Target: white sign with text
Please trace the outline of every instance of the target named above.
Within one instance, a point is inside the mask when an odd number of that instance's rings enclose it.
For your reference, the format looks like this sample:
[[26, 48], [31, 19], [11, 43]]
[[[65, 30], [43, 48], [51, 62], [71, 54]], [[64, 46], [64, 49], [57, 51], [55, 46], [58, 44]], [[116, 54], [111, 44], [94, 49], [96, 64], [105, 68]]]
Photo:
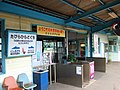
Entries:
[[36, 33], [35, 32], [31, 32], [19, 31], [8, 30], [8, 41], [7, 56], [9, 57], [22, 56], [31, 55], [35, 54], [36, 50]]
[[76, 68], [76, 73], [77, 75], [81, 75], [82, 73], [82, 67], [78, 66]]

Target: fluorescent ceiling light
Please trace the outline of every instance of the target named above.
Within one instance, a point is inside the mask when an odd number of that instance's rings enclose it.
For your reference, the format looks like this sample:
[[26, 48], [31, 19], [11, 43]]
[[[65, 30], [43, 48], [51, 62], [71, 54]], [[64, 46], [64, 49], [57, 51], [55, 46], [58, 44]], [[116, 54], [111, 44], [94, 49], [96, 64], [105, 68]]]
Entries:
[[117, 14], [116, 14], [113, 12], [109, 12], [108, 14], [113, 18], [118, 18]]
[[69, 27], [65, 27], [65, 29], [78, 32], [81, 33], [87, 33], [87, 30], [77, 29]]

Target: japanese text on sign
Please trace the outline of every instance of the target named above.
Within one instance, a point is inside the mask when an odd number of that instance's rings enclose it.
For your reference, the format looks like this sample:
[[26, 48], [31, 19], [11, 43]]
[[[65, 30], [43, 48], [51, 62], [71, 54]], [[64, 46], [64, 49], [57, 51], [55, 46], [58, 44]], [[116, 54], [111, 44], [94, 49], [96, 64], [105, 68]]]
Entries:
[[9, 30], [8, 33], [8, 52], [7, 50], [8, 57], [21, 56], [26, 55], [30, 55], [35, 54], [36, 48], [36, 33], [32, 32], [17, 31], [13, 31]]
[[51, 28], [42, 26], [37, 26], [37, 34], [40, 35], [54, 36], [65, 37], [65, 31], [64, 30], [60, 30], [55, 28]]

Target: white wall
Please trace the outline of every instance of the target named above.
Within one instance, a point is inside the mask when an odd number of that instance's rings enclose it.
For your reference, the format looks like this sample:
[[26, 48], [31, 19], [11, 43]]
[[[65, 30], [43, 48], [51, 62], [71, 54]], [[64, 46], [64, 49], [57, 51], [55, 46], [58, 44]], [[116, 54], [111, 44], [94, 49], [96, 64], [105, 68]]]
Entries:
[[2, 85], [1, 87], [2, 83], [4, 79], [4, 77], [10, 76], [14, 76], [15, 79], [17, 79], [18, 74], [22, 73], [26, 73], [28, 76], [30, 81], [32, 81], [32, 76], [33, 78], [32, 73], [32, 69], [31, 64], [32, 66], [31, 60], [31, 56], [29, 56], [25, 57], [13, 58], [7, 59], [5, 60], [6, 66], [5, 65], [6, 69], [6, 73], [1, 75], [0, 76], [0, 90], [2, 90], [2, 87], [1, 89]]
[[101, 47], [100, 51], [100, 55], [101, 57], [105, 57], [105, 47], [104, 43], [100, 43], [100, 47]]
[[96, 33], [100, 39], [100, 42], [104, 43], [108, 43], [108, 39], [107, 35], [98, 33]]
[[114, 62], [115, 61], [119, 61], [120, 63], [120, 52], [119, 54], [116, 52], [117, 53], [113, 52], [109, 52], [109, 59]]

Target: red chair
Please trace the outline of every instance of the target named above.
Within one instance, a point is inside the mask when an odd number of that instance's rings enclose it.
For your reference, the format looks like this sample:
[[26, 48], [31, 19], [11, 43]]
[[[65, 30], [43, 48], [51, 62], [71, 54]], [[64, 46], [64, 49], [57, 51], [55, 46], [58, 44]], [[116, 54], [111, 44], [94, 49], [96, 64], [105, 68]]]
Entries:
[[13, 76], [9, 76], [5, 78], [3, 82], [3, 90], [25, 90], [22, 88], [18, 87], [18, 86]]

